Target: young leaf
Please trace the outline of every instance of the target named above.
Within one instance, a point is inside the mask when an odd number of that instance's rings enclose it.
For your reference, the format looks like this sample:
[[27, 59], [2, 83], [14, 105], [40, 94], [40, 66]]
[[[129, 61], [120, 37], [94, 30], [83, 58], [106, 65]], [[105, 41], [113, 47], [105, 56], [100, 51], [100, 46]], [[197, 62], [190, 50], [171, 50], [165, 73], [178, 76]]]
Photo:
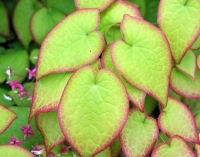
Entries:
[[149, 154], [153, 147], [158, 137], [159, 133], [159, 129], [158, 129], [156, 120], [152, 118], [147, 116], [143, 113], [141, 113], [137, 108], [130, 110], [127, 122], [122, 131], [120, 135], [120, 141], [122, 149], [126, 156], [129, 157], [147, 156]]
[[120, 152], [121, 150], [119, 137], [115, 139], [115, 140], [111, 145], [111, 147], [112, 157], [119, 157]]
[[198, 37], [192, 46], [191, 49], [199, 49], [200, 47], [200, 36], [198, 36]]
[[30, 24], [30, 28], [32, 35], [33, 39], [39, 44], [41, 44], [46, 35], [48, 34], [53, 27], [65, 17], [65, 14], [58, 12], [58, 11], [51, 8], [49, 8], [43, 7], [34, 13], [31, 19]]
[[36, 123], [38, 128], [41, 132], [44, 138], [45, 145], [46, 151], [47, 156], [48, 156], [51, 150], [56, 146], [64, 142], [65, 140], [65, 138], [61, 131], [58, 121], [57, 111], [54, 111], [50, 112], [37, 115], [36, 118]]
[[129, 100], [142, 112], [144, 112], [144, 101], [146, 94], [142, 91], [138, 89], [131, 85], [123, 79], [123, 78], [115, 68], [112, 61], [110, 54], [111, 49], [112, 45], [108, 45], [106, 49], [104, 51], [102, 57], [102, 66], [111, 70], [117, 74], [124, 84], [127, 90], [129, 96]]
[[8, 17], [8, 13], [7, 10], [2, 1], [0, 1], [0, 15], [1, 19], [0, 26], [0, 34], [1, 34], [8, 37], [9, 36], [10, 36], [9, 21]]
[[69, 72], [74, 71], [83, 65], [91, 63], [97, 59], [102, 51], [104, 47], [104, 41], [103, 37], [100, 32], [96, 31], [97, 26], [99, 22], [100, 15], [98, 9], [81, 9], [71, 14], [64, 19], [57, 25], [52, 30], [47, 36], [44, 40], [40, 51], [38, 63], [37, 80], [44, 76], [49, 74], [61, 72]]
[[96, 0], [75, 0], [75, 4], [77, 9], [88, 8], [96, 8], [100, 10], [101, 11], [102, 11], [109, 7], [115, 0], [100, 0], [102, 1]]
[[180, 63], [185, 54], [192, 45], [200, 33], [200, 8], [200, 4], [199, 0], [175, 0], [177, 1], [171, 0], [161, 0], [159, 5], [158, 18], [158, 22], [159, 26], [164, 33], [165, 33], [170, 44], [171, 50], [172, 50], [172, 54], [176, 64]]
[[114, 43], [111, 50], [111, 56], [115, 67], [121, 74], [125, 79], [128, 82], [139, 89], [144, 91], [158, 100], [161, 104], [165, 106], [167, 102], [168, 89], [168, 85], [171, 69], [171, 62], [170, 49], [167, 40], [162, 32], [157, 28], [144, 20], [129, 16], [130, 15], [124, 15], [124, 17], [120, 27], [123, 34], [123, 40], [120, 40]]
[[173, 98], [169, 97], [167, 106], [164, 108], [158, 119], [158, 123], [159, 127], [163, 133], [164, 133], [169, 137], [173, 136], [174, 135], [178, 135], [184, 138], [186, 141], [191, 142], [197, 143], [199, 142], [198, 137], [197, 130], [193, 115], [192, 114], [190, 110], [181, 102]]
[[40, 3], [36, 0], [19, 0], [18, 3], [15, 8], [13, 18], [13, 25], [19, 39], [27, 50], [29, 45], [29, 44], [32, 39], [31, 34], [29, 29], [29, 25], [30, 19], [32, 15], [35, 11], [41, 7], [41, 3]]
[[33, 95], [33, 97], [30, 114], [29, 117], [29, 121], [38, 113], [48, 112], [52, 110], [57, 109], [59, 101], [61, 97], [61, 95], [68, 80], [71, 77], [72, 73], [58, 73], [60, 74], [55, 74], [49, 75], [43, 78], [37, 82], [35, 84]]
[[153, 151], [151, 157], [184, 157], [182, 156], [187, 157], [194, 157], [196, 156], [192, 150], [186, 142], [180, 137], [176, 135], [171, 138], [169, 143], [165, 142], [162, 143], [157, 146]]
[[5, 157], [9, 157], [13, 156], [12, 157], [17, 155], [19, 157], [35, 157], [31, 152], [27, 150], [22, 147], [14, 145], [0, 145], [0, 156]]
[[59, 121], [62, 131], [70, 145], [75, 149], [80, 156], [84, 157], [93, 156], [103, 150], [110, 145], [119, 134], [123, 127], [126, 121], [128, 114], [129, 106], [128, 97], [124, 86], [116, 75], [109, 70], [105, 69], [100, 70], [95, 76], [95, 74], [90, 66], [85, 67], [81, 68], [76, 72], [73, 75], [70, 79], [64, 91], [59, 104], [58, 113]]
[[17, 117], [17, 115], [13, 112], [10, 110], [6, 108], [1, 105], [0, 106], [0, 134], [2, 134], [11, 124]]
[[170, 85], [173, 91], [174, 91], [181, 96], [185, 97], [186, 98], [200, 98], [200, 70], [196, 69], [196, 77], [195, 81], [189, 76], [187, 74], [183, 73], [176, 68], [173, 68], [170, 80]]
[[200, 53], [197, 57], [197, 66], [200, 71]]
[[105, 31], [105, 30], [112, 25], [117, 23], [121, 22], [124, 14], [128, 14], [136, 17], [141, 18], [140, 14], [137, 8], [134, 6], [123, 1], [116, 1], [107, 9], [101, 13], [101, 18], [100, 23], [98, 29], [99, 30], [100, 30], [103, 35]]
[[194, 80], [195, 80], [196, 63], [196, 57], [193, 51], [192, 50], [188, 50], [188, 51], [183, 58], [180, 64], [175, 66], [178, 67], [176, 68], [188, 75]]

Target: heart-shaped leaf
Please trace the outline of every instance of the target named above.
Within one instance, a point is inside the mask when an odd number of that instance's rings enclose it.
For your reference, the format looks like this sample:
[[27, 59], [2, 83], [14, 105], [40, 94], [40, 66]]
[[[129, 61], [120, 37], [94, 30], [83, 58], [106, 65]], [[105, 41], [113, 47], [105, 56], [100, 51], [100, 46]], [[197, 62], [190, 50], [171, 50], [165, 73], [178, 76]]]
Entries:
[[197, 66], [200, 71], [200, 53], [197, 57]]
[[144, 112], [144, 101], [146, 94], [142, 91], [134, 87], [124, 80], [123, 78], [115, 68], [112, 62], [111, 55], [110, 56], [111, 50], [112, 45], [108, 45], [106, 49], [104, 51], [102, 57], [102, 66], [111, 70], [117, 74], [124, 84], [127, 90], [129, 96], [129, 100], [142, 112]]
[[200, 36], [199, 36], [194, 43], [191, 48], [192, 49], [199, 49], [200, 47]]
[[36, 0], [19, 0], [18, 3], [15, 8], [13, 18], [13, 25], [19, 39], [25, 47], [27, 50], [29, 45], [29, 44], [32, 39], [29, 27], [29, 24], [32, 14], [43, 5]]
[[139, 11], [136, 7], [123, 1], [116, 1], [107, 9], [101, 13], [101, 18], [100, 23], [98, 29], [99, 30], [104, 34], [104, 31], [109, 27], [114, 24], [121, 22], [124, 14], [128, 14], [136, 17], [141, 18]]
[[107, 148], [101, 152], [94, 156], [95, 157], [112, 157], [112, 154], [111, 147], [109, 147]]
[[196, 157], [196, 156], [192, 150], [186, 142], [180, 137], [176, 135], [171, 138], [169, 143], [165, 142], [162, 143], [157, 146], [153, 151], [151, 157]]
[[101, 11], [102, 11], [109, 7], [115, 0], [100, 0], [102, 1], [96, 0], [75, 0], [76, 7], [77, 9], [88, 8], [97, 8]]
[[100, 16], [98, 9], [81, 9], [71, 14], [64, 19], [57, 25], [53, 29], [47, 36], [44, 41], [40, 50], [39, 58], [38, 63], [37, 79], [39, 79], [43, 76], [54, 73], [63, 72], [69, 72], [74, 71], [83, 65], [91, 63], [97, 59], [102, 51], [104, 47], [104, 41], [103, 37], [100, 32], [96, 31], [99, 21]]
[[200, 98], [200, 70], [196, 69], [196, 77], [195, 81], [189, 76], [187, 74], [183, 73], [176, 68], [173, 68], [170, 80], [170, 85], [173, 91], [174, 91], [178, 94], [186, 98]]
[[48, 112], [52, 110], [57, 109], [60, 98], [66, 84], [70, 77], [71, 77], [72, 73], [58, 73], [60, 74], [55, 74], [49, 75], [36, 82], [35, 85], [34, 89], [32, 102], [31, 109], [29, 117], [29, 121], [38, 113]]
[[0, 26], [0, 34], [4, 35], [5, 36], [10, 36], [9, 23], [8, 14], [7, 10], [2, 1], [0, 1], [0, 15], [1, 19]]
[[34, 13], [31, 19], [30, 24], [30, 28], [32, 35], [33, 39], [38, 43], [41, 44], [43, 40], [53, 27], [65, 17], [65, 14], [61, 13], [58, 11], [51, 8], [49, 8], [43, 7]]
[[200, 4], [199, 0], [175, 0], [177, 1], [171, 0], [162, 0], [159, 5], [158, 18], [158, 22], [159, 26], [161, 29], [166, 35], [171, 47], [173, 57], [175, 61], [175, 63], [179, 64], [184, 56], [185, 54], [192, 45], [200, 33], [200, 8]]
[[183, 58], [180, 64], [175, 66], [178, 67], [176, 68], [188, 75], [192, 77], [193, 80], [195, 80], [195, 76], [196, 64], [196, 57], [193, 51], [192, 50], [188, 50], [188, 51]]
[[61, 129], [67, 140], [70, 144], [77, 152], [80, 156], [84, 157], [93, 156], [99, 152], [103, 150], [110, 145], [119, 134], [123, 127], [126, 121], [128, 113], [129, 107], [129, 103], [127, 93], [125, 88], [118, 77], [113, 73], [109, 70], [105, 69], [99, 70], [97, 74], [95, 74], [90, 66], [87, 66], [80, 69], [72, 75], [63, 93], [59, 104], [58, 113], [59, 121]]
[[122, 149], [126, 156], [129, 157], [147, 156], [149, 154], [153, 147], [158, 137], [159, 133], [159, 129], [158, 129], [156, 120], [152, 118], [147, 116], [143, 113], [141, 113], [137, 108], [130, 110], [129, 114], [128, 119], [120, 135], [120, 141]]
[[184, 138], [186, 141], [190, 142], [199, 143], [197, 130], [193, 115], [192, 114], [190, 110], [181, 102], [173, 98], [169, 97], [167, 106], [165, 107], [159, 117], [158, 122], [159, 127], [163, 133], [164, 133], [169, 137], [173, 136], [174, 135], [178, 135]]
[[119, 137], [115, 139], [115, 140], [111, 145], [111, 147], [112, 157], [119, 157], [121, 149]]
[[147, 22], [141, 19], [129, 16], [130, 15], [124, 15], [124, 17], [120, 27], [123, 34], [123, 40], [120, 40], [114, 43], [112, 47], [111, 54], [112, 60], [116, 69], [118, 70], [125, 79], [128, 82], [132, 85], [154, 97], [163, 105], [165, 106], [167, 102], [168, 89], [168, 85], [171, 69], [171, 59], [169, 46], [167, 40], [164, 35], [159, 29]]
[[2, 134], [11, 124], [17, 117], [17, 115], [13, 112], [10, 110], [6, 108], [1, 105], [0, 106], [0, 134]]
[[46, 151], [47, 156], [48, 156], [51, 150], [56, 146], [64, 142], [65, 140], [65, 138], [61, 131], [58, 121], [57, 111], [54, 111], [50, 112], [37, 115], [36, 118], [36, 123], [38, 128], [41, 132], [44, 138], [45, 145]]
[[17, 155], [17, 157], [35, 157], [32, 153], [22, 147], [15, 145], [0, 145], [0, 156], [5, 157], [9, 157], [13, 156], [12, 157]]

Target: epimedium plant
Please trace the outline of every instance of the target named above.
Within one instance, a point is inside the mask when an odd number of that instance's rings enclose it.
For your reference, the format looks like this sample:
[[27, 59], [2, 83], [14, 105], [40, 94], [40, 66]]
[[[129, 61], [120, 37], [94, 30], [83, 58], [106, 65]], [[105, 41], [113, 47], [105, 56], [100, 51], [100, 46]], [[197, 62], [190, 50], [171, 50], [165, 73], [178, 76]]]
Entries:
[[[0, 1], [0, 13], [2, 20], [0, 27], [0, 43], [0, 60], [2, 64], [0, 68], [0, 95], [0, 156], [48, 156], [52, 157], [59, 156], [72, 157], [76, 156], [87, 157], [116, 157], [120, 156], [133, 157], [183, 157], [189, 157], [196, 156], [200, 150], [198, 132], [200, 130], [199, 119], [200, 110], [199, 106], [200, 90], [200, 4], [200, 0], [146, 0], [71, 0], [67, 1], [61, 0], [56, 1], [52, 0], [21, 0], [12, 2], [6, 1]], [[11, 27], [9, 27], [9, 17], [13, 18]], [[194, 144], [197, 152], [195, 155]]]

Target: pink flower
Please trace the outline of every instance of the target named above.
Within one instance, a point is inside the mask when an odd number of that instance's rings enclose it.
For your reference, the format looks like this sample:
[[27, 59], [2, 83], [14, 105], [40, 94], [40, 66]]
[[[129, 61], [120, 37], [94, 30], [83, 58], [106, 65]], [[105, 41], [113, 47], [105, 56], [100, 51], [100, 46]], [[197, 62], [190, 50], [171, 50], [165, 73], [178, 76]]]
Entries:
[[32, 100], [32, 96], [29, 96], [27, 100]]
[[7, 74], [9, 79], [12, 77], [12, 68], [8, 66], [8, 70], [7, 68], [6, 73]]
[[35, 77], [36, 75], [36, 68], [35, 68], [31, 70], [27, 68], [25, 69], [27, 70], [29, 74], [28, 78], [30, 81], [30, 79]]
[[26, 139], [28, 135], [28, 134], [33, 135], [34, 135], [34, 132], [31, 130], [30, 129], [31, 125], [30, 127], [30, 124], [28, 124], [27, 127], [20, 127], [20, 128], [24, 133], [24, 139]]
[[23, 90], [25, 89], [18, 89], [20, 90], [16, 93], [19, 95], [20, 99], [24, 99], [22, 98], [26, 95], [29, 95], [29, 93], [25, 91]]
[[19, 145], [23, 142], [21, 140], [17, 140], [12, 136], [11, 135], [10, 140], [12, 141], [8, 142], [8, 144], [13, 145]]
[[63, 148], [62, 148], [60, 152], [60, 154], [66, 154], [68, 149], [72, 147], [71, 146], [67, 146]]
[[14, 82], [7, 81], [7, 85], [8, 84], [11, 86], [12, 90], [17, 89], [15, 88], [23, 89], [23, 86], [17, 82], [19, 81], [17, 80], [13, 81]]
[[49, 156], [51, 157], [55, 157], [55, 154], [52, 152], [51, 151]]
[[37, 147], [33, 146], [32, 145], [33, 149], [34, 150], [30, 151], [36, 155], [40, 155], [38, 156], [42, 157], [40, 156], [44, 151], [43, 147], [42, 149], [38, 149]]

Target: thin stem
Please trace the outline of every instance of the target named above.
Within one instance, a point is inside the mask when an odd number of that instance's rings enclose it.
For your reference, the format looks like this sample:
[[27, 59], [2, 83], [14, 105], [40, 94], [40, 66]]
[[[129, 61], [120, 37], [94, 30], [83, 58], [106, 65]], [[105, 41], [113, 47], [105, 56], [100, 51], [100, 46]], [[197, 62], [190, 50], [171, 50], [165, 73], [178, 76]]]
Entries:
[[34, 138], [25, 139], [27, 140], [22, 140], [22, 143], [25, 142], [29, 141], [38, 137], [42, 135], [43, 134], [39, 134], [39, 135], [32, 137]]
[[159, 133], [159, 136], [164, 143], [165, 141]]

